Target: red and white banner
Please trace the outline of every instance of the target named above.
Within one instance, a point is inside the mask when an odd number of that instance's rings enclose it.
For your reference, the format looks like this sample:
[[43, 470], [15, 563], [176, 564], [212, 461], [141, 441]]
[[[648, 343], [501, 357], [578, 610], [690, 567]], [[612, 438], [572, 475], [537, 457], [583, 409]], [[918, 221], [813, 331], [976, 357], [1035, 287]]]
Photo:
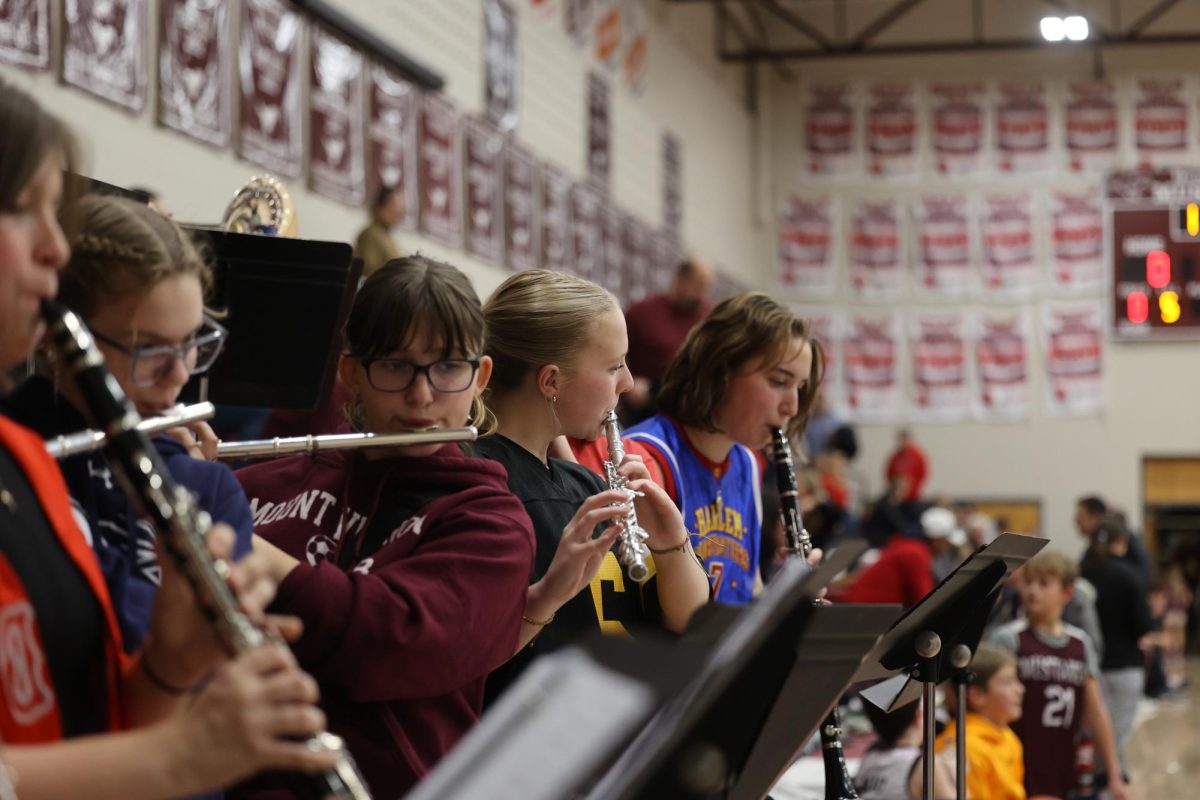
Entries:
[[836, 202], [829, 196], [806, 198], [793, 195], [787, 199], [780, 213], [779, 244], [779, 278], [781, 286], [791, 290], [801, 297], [829, 297], [834, 293], [836, 277], [835, 246], [836, 236]]
[[900, 348], [901, 344], [898, 317], [895, 313], [872, 318], [853, 313], [847, 317], [845, 335], [842, 341], [842, 366], [847, 412], [856, 422], [894, 422], [901, 414]]
[[1087, 415], [1097, 413], [1103, 407], [1103, 310], [1100, 303], [1051, 303], [1042, 304], [1041, 330], [1047, 409], [1051, 415]]
[[1173, 77], [1135, 78], [1133, 118], [1135, 150], [1139, 168], [1173, 166], [1188, 153], [1191, 140], [1192, 113], [1190, 107], [1192, 93], [1186, 79]]
[[31, 70], [42, 71], [49, 69], [51, 52], [49, 30], [51, 10], [49, 0], [8, 0], [0, 4], [0, 62]]
[[362, 206], [365, 199], [366, 183], [363, 86], [364, 82], [364, 59], [361, 53], [320, 25], [313, 25], [310, 41], [309, 123], [310, 143], [308, 184], [315, 192], [351, 206]]
[[465, 121], [463, 135], [463, 159], [466, 250], [493, 264], [502, 264], [504, 245], [502, 178], [504, 165], [505, 136], [484, 119], [469, 118]]
[[898, 200], [876, 201], [858, 199], [851, 209], [848, 236], [848, 260], [851, 285], [856, 294], [866, 299], [881, 300], [894, 299], [904, 292], [904, 259], [903, 212]]
[[843, 175], [856, 172], [859, 166], [859, 134], [854, 91], [850, 83], [812, 85], [808, 87], [805, 107], [804, 140], [806, 169], [813, 175]]
[[932, 116], [931, 143], [936, 171], [941, 174], [960, 175], [980, 172], [984, 163], [988, 127], [985, 121], [987, 112], [985, 87], [979, 83], [933, 83], [930, 88], [932, 99]]
[[514, 142], [510, 141], [506, 148], [504, 163], [504, 201], [505, 261], [507, 266], [515, 272], [538, 267], [540, 248], [540, 233], [537, 219], [538, 187], [538, 165], [533, 156]]
[[420, 191], [420, 229], [440, 243], [457, 248], [462, 242], [461, 181], [460, 115], [453, 103], [442, 94], [429, 94], [424, 97], [419, 128], [418, 167]]
[[1001, 173], [1031, 173], [1045, 171], [1052, 163], [1050, 110], [1045, 98], [1045, 86], [1040, 82], [1016, 83], [1001, 82], [998, 86], [997, 99], [994, 107], [996, 167]]
[[922, 196], [915, 210], [916, 266], [916, 288], [918, 293], [927, 296], [961, 297], [972, 288], [973, 262], [972, 224], [968, 196], [961, 194], [940, 194]]
[[148, 41], [147, 0], [64, 0], [63, 10], [62, 79], [64, 83], [81, 89], [133, 113], [140, 113], [145, 106], [148, 75]]
[[1064, 115], [1065, 145], [1069, 169], [1079, 172], [1104, 172], [1115, 168], [1119, 157], [1120, 129], [1118, 108], [1114, 86], [1106, 81], [1070, 82], [1067, 86], [1067, 101]]
[[1049, 195], [1050, 208], [1049, 213], [1051, 256], [1048, 262], [1050, 287], [1065, 292], [1102, 289], [1105, 269], [1104, 251], [1103, 196], [1098, 186], [1076, 192], [1056, 191]]
[[539, 203], [541, 242], [539, 265], [544, 269], [569, 271], [574, 246], [570, 222], [571, 200], [571, 182], [563, 172], [550, 165], [542, 165], [540, 179], [540, 199]]
[[164, 0], [160, 6], [158, 120], [162, 125], [217, 147], [228, 146], [231, 136], [229, 84], [231, 65], [228, 0]]
[[303, 28], [303, 17], [281, 0], [243, 0], [238, 49], [240, 119], [236, 147], [239, 157], [286, 177], [300, 176], [302, 156], [300, 101], [299, 45]]
[[842, 411], [846, 406], [843, 376], [842, 352], [845, 323], [845, 315], [842, 311], [822, 306], [793, 305], [791, 307], [794, 313], [809, 322], [811, 336], [819, 342], [825, 357], [825, 369], [821, 384], [821, 390], [826, 400], [833, 408]]
[[913, 418], [919, 421], [957, 421], [965, 418], [969, 412], [971, 394], [970, 367], [966, 318], [963, 312], [926, 312], [916, 311], [908, 317], [908, 329], [911, 379], [909, 397]]
[[888, 176], [911, 176], [917, 173], [919, 134], [918, 100], [915, 83], [908, 82], [896, 83], [877, 83], [869, 85], [865, 127], [867, 171], [870, 175]]
[[981, 240], [983, 255], [981, 267], [983, 292], [996, 298], [1013, 299], [1025, 299], [1030, 297], [1038, 285], [1038, 272], [1032, 194], [1026, 191], [1021, 192], [985, 194], [981, 217]]
[[403, 216], [398, 224], [401, 229], [416, 230], [419, 216], [418, 147], [418, 126], [420, 102], [420, 93], [415, 87], [381, 64], [372, 63], [369, 70], [368, 141], [370, 172], [368, 176], [368, 190], [372, 195], [382, 187], [397, 187], [405, 199]]
[[985, 421], [1014, 421], [1028, 418], [1030, 409], [1030, 350], [1032, 338], [1032, 316], [1027, 308], [1012, 312], [982, 311], [972, 316], [970, 338], [972, 345], [976, 379], [972, 399], [972, 410], [976, 418]]

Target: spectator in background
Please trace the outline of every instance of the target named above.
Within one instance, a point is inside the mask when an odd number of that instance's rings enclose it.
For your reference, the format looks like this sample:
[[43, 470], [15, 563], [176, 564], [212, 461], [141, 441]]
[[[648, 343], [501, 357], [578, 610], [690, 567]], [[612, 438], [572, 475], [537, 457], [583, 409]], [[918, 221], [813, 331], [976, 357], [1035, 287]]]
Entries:
[[956, 514], [947, 507], [934, 506], [924, 511], [921, 516], [921, 527], [928, 540], [932, 555], [932, 568], [934, 579], [940, 581], [949, 575], [965, 558], [964, 548], [967, 543], [966, 533], [959, 526]]
[[173, 218], [173, 214], [166, 205], [159, 192], [148, 187], [141, 186], [134, 187], [129, 190], [131, 198], [148, 206], [155, 211], [169, 219]]
[[1153, 567], [1148, 553], [1140, 537], [1133, 534], [1126, 522], [1124, 515], [1109, 507], [1099, 496], [1090, 495], [1080, 498], [1077, 502], [1074, 521], [1077, 529], [1087, 539], [1092, 540], [1098, 527], [1111, 514], [1120, 514], [1119, 518], [1115, 520], [1120, 527], [1126, 531], [1128, 542], [1120, 557], [1133, 567], [1144, 587], [1148, 589], [1153, 579]]
[[817, 396], [812, 416], [805, 430], [802, 445], [804, 455], [813, 460], [831, 446], [831, 438], [836, 431], [843, 426], [843, 421], [829, 403], [824, 389]]
[[886, 481], [893, 501], [897, 503], [911, 503], [918, 502], [929, 471], [927, 458], [924, 452], [914, 441], [910, 429], [900, 429], [897, 434], [897, 447], [889, 457], [885, 472]]
[[[839, 591], [830, 591], [831, 598], [841, 602], [858, 603], [897, 603], [907, 608], [913, 606], [934, 588], [934, 553], [952, 549], [950, 539], [958, 529], [952, 512], [947, 509], [931, 508], [922, 514], [920, 522], [921, 535], [914, 536], [899, 532], [893, 533], [879, 552], [878, 558], [854, 577], [849, 585]], [[946, 525], [946, 514], [951, 522]]]
[[405, 198], [399, 186], [382, 186], [374, 197], [371, 207], [372, 220], [358, 235], [355, 247], [355, 255], [363, 260], [362, 278], [364, 280], [384, 264], [400, 256], [399, 247], [391, 232], [394, 227], [403, 219], [406, 211]]
[[628, 365], [636, 386], [622, 398], [628, 417], [628, 425], [654, 414], [655, 406], [654, 398], [663, 375], [691, 329], [707, 315], [712, 306], [710, 298], [715, 281], [715, 273], [708, 263], [695, 255], [678, 266], [673, 280], [665, 293], [649, 296], [631, 306], [625, 314], [629, 341]]

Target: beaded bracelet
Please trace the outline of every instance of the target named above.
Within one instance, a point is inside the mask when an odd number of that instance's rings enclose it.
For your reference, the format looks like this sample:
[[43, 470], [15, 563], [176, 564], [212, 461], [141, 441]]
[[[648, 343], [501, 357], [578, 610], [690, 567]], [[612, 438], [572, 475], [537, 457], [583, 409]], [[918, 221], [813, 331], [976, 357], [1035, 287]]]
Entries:
[[553, 622], [556, 616], [553, 612], [550, 617], [543, 621], [535, 620], [524, 614], [522, 616], [523, 621], [528, 624], [539, 627], [543, 627]]
[[146, 654], [144, 651], [139, 662], [142, 670], [153, 685], [164, 693], [175, 696], [182, 696], [188, 693], [191, 689], [178, 687], [168, 682], [159, 675], [150, 665]]
[[650, 552], [655, 555], [660, 555], [667, 554], [684, 550], [688, 545], [690, 541], [690, 537], [686, 536], [681, 544], [669, 548], [657, 549], [647, 546]]

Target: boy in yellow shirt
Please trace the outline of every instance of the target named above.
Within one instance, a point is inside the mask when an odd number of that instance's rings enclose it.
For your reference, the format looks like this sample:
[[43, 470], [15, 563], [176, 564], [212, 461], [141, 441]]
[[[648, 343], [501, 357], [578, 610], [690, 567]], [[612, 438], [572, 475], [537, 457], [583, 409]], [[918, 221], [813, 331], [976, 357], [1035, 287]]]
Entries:
[[[974, 678], [968, 689], [968, 712], [966, 716], [966, 734], [967, 792], [970, 800], [1025, 800], [1023, 755], [1022, 744], [1009, 725], [1021, 717], [1024, 688], [1017, 676], [1016, 659], [1011, 653], [994, 645], [980, 644], [970, 665]], [[954, 758], [955, 722], [951, 723], [937, 739], [938, 758]]]

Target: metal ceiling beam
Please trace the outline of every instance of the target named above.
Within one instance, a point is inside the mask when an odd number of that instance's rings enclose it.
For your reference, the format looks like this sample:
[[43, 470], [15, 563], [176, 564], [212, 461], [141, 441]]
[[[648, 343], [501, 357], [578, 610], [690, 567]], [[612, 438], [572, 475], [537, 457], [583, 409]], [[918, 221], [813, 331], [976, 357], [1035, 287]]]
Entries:
[[826, 37], [819, 29], [780, 4], [777, 0], [761, 0], [761, 5], [802, 34], [806, 36], [827, 52], [833, 52], [836, 48], [833, 42]]
[[1178, 4], [1179, 0], [1162, 0], [1131, 25], [1125, 35], [1130, 39], [1138, 39], [1143, 30], [1167, 12], [1169, 9]]
[[872, 22], [867, 25], [849, 45], [850, 50], [862, 50], [874, 38], [892, 25], [924, 0], [900, 0], [896, 4], [882, 13]]

